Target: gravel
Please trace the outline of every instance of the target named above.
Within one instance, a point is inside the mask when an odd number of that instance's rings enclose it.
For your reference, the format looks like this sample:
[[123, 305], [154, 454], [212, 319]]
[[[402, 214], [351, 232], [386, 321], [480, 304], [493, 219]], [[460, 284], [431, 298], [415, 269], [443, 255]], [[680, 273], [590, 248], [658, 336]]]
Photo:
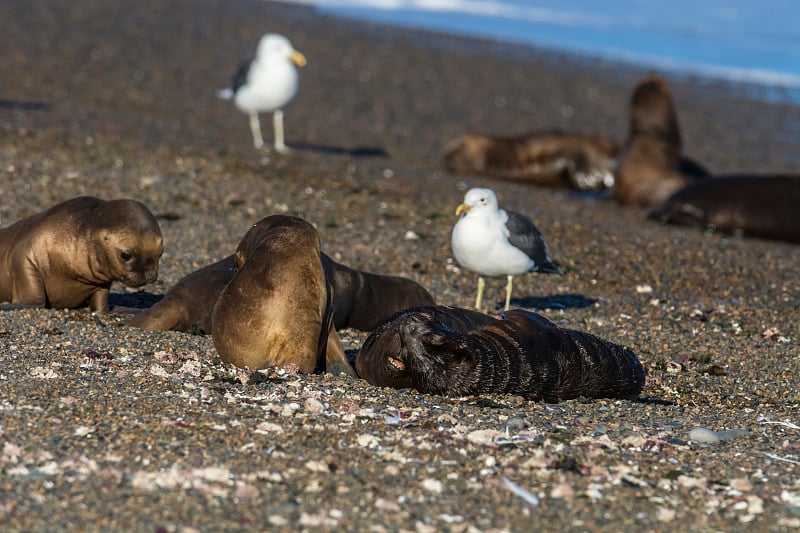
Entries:
[[[353, 268], [412, 277], [428, 288], [439, 303], [469, 307], [476, 277], [453, 264], [449, 244], [455, 209], [469, 186], [491, 186], [502, 205], [531, 217], [544, 234], [564, 277], [528, 275], [515, 278], [515, 304], [634, 349], [649, 373], [641, 401], [571, 401], [549, 406], [503, 395], [447, 398], [373, 387], [361, 380], [331, 375], [298, 376], [275, 370], [246, 374], [220, 362], [208, 337], [171, 332], [146, 332], [119, 325], [120, 317], [79, 310], [19, 310], [0, 313], [0, 525], [3, 530], [203, 531], [236, 530], [464, 531], [783, 530], [800, 528], [800, 452], [799, 253], [797, 245], [719, 235], [647, 222], [640, 211], [561, 191], [445, 174], [439, 163], [445, 142], [468, 131], [509, 134], [552, 127], [625, 137], [629, 91], [646, 71], [528, 48], [383, 27], [321, 15], [307, 8], [253, 0], [145, 0], [132, 4], [85, 0], [0, 3], [0, 80], [0, 222], [2, 226], [77, 194], [138, 198], [158, 214], [166, 245], [158, 282], [137, 294], [115, 286], [115, 302], [138, 305], [151, 302], [185, 274], [231, 253], [250, 224], [271, 212], [300, 215], [316, 225], [326, 253]], [[800, 167], [800, 108], [783, 100], [755, 101], [748, 87], [668, 75], [680, 116], [687, 154], [718, 172], [797, 172]], [[253, 151], [246, 116], [214, 95], [266, 30], [284, 32], [308, 58], [296, 100], [285, 110], [288, 156]], [[488, 280], [486, 302], [500, 306], [505, 280]], [[346, 329], [342, 341], [352, 357], [366, 334]]]

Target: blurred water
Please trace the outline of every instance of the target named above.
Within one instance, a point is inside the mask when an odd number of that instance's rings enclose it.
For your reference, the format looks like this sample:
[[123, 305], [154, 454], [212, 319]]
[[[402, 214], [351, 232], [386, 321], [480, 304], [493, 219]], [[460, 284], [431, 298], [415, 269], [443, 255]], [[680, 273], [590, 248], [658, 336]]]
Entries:
[[534, 0], [286, 0], [295, 3], [309, 4], [324, 12], [385, 23], [525, 43], [640, 65], [655, 69], [761, 86], [765, 89], [763, 97], [770, 99], [778, 97], [800, 102], [800, 0], [608, 0], [604, 2], [589, 0], [562, 0], [549, 2]]

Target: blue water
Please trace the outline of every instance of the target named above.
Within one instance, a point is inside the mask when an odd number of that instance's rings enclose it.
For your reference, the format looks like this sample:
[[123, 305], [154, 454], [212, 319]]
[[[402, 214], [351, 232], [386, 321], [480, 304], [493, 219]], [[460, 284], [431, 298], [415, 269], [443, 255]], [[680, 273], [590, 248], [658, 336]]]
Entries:
[[396, 25], [429, 29], [551, 48], [668, 71], [763, 86], [767, 89], [785, 89], [786, 98], [800, 102], [800, 0], [605, 0], [562, 0], [550, 2], [531, 0], [286, 0], [295, 3], [310, 4], [327, 13]]

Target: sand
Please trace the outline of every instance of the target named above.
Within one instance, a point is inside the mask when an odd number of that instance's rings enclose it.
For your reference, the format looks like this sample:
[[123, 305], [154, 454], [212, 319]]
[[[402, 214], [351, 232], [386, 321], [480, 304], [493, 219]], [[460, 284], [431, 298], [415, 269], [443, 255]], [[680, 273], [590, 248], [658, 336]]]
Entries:
[[[503, 206], [532, 217], [566, 276], [529, 275], [515, 278], [515, 304], [634, 349], [649, 373], [641, 401], [572, 401], [550, 406], [503, 395], [451, 399], [377, 388], [355, 379], [329, 375], [295, 376], [276, 371], [248, 375], [220, 363], [209, 338], [173, 332], [151, 333], [121, 326], [117, 315], [94, 316], [86, 310], [21, 310], [0, 313], [0, 526], [3, 530], [204, 531], [233, 530], [468, 531], [779, 530], [800, 528], [800, 422], [798, 246], [672, 227], [644, 220], [642, 212], [570, 193], [447, 174], [439, 165], [445, 142], [468, 131], [508, 134], [555, 127], [625, 138], [629, 92], [645, 70], [522, 47], [395, 29], [323, 16], [306, 8], [246, 0], [110, 3], [93, 0], [0, 3], [0, 226], [79, 194], [139, 199], [158, 214], [166, 245], [158, 282], [139, 295], [115, 286], [114, 302], [147, 304], [187, 273], [231, 253], [250, 224], [272, 212], [298, 215], [317, 225], [325, 253], [354, 268], [411, 277], [426, 286], [441, 304], [470, 306], [477, 279], [452, 263], [449, 241], [456, 206], [470, 186], [492, 186]], [[688, 154], [717, 172], [797, 172], [800, 168], [800, 108], [782, 101], [757, 101], [747, 87], [669, 76]], [[215, 95], [266, 30], [285, 33], [308, 58], [297, 97], [284, 111], [289, 156], [253, 150], [246, 116]], [[500, 305], [505, 280], [489, 280], [485, 300]], [[352, 356], [366, 334], [345, 329], [342, 340]], [[271, 139], [270, 117], [262, 118], [265, 137]]]

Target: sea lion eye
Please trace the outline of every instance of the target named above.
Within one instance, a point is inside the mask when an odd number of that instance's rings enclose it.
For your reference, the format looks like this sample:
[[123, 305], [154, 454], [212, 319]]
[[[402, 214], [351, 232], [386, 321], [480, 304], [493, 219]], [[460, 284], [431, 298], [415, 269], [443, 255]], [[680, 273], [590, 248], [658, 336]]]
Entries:
[[392, 357], [388, 357], [387, 362], [395, 369], [399, 371], [404, 371], [406, 367], [404, 362], [400, 360]]
[[132, 260], [133, 259], [133, 255], [127, 252], [122, 251], [119, 254], [121, 261], [126, 263]]

